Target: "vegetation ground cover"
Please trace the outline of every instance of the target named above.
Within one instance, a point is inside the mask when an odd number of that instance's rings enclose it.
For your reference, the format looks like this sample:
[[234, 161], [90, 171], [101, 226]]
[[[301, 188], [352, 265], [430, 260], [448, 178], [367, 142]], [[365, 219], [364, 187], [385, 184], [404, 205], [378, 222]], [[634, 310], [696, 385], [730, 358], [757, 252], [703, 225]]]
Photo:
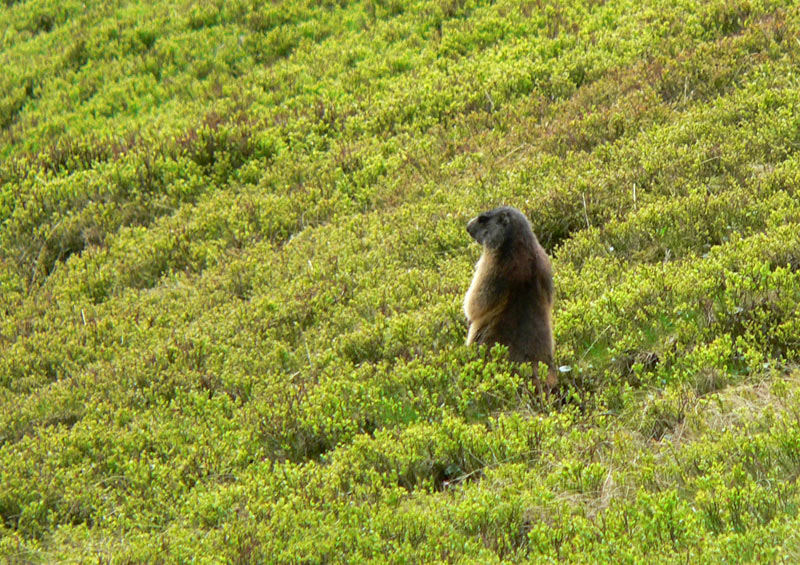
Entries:
[[[800, 176], [800, 9], [786, 1], [654, 1], [402, 0], [254, 2], [71, 2], [7, 0], [0, 9], [0, 550], [7, 561], [410, 562], [743, 562], [796, 561], [800, 556], [797, 477], [800, 472], [800, 205], [796, 194]], [[461, 302], [479, 252], [463, 228], [470, 217], [501, 202], [523, 209], [552, 258], [557, 292], [554, 316], [557, 361], [563, 370], [559, 394], [543, 399], [531, 385], [535, 367], [509, 367], [501, 350], [467, 349]]]

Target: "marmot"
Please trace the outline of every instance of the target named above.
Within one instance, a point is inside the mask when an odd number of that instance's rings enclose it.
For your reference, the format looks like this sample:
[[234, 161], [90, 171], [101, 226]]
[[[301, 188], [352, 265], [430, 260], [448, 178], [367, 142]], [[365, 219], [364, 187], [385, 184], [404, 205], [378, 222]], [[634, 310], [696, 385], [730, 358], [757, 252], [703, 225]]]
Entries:
[[554, 290], [550, 261], [533, 232], [526, 216], [515, 208], [503, 206], [481, 214], [469, 222], [466, 228], [469, 234], [483, 246], [483, 252], [475, 267], [475, 273], [464, 301], [464, 310], [469, 326], [466, 343], [489, 344], [500, 343], [508, 347], [509, 357], [512, 361], [537, 363], [542, 361], [550, 367], [546, 385], [553, 387], [556, 377], [554, 364], [551, 314]]

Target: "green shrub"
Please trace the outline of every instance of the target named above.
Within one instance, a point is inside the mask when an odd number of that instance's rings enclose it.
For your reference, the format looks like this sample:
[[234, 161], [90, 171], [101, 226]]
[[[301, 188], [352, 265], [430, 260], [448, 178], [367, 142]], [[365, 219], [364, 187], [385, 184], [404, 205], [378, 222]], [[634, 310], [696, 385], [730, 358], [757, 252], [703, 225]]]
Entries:
[[[800, 231], [797, 96], [799, 10], [790, 2], [609, 2], [429, 1], [233, 3], [61, 3], [27, 0], [0, 8], [0, 348], [0, 555], [12, 561], [451, 562], [696, 562], [797, 560], [798, 395]], [[552, 260], [556, 287], [554, 320], [559, 386], [547, 396], [537, 387], [537, 367], [508, 364], [504, 348], [467, 348], [461, 302], [480, 251], [463, 229], [470, 217], [500, 203], [522, 208]]]

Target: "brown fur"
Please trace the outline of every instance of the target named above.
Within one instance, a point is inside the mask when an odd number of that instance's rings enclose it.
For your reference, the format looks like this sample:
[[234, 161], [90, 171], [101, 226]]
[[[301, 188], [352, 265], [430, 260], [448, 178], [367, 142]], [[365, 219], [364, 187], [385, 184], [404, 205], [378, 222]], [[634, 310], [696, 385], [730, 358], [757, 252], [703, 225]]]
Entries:
[[508, 347], [509, 357], [513, 361], [539, 363], [544, 362], [550, 369], [546, 383], [552, 387], [556, 377], [553, 354], [552, 320], [553, 282], [549, 259], [533, 233], [526, 217], [519, 211], [510, 207], [501, 207], [482, 214], [469, 222], [467, 230], [474, 239], [483, 245], [483, 252], [476, 265], [474, 277], [464, 300], [464, 311], [469, 324], [467, 344], [491, 344], [500, 343]]

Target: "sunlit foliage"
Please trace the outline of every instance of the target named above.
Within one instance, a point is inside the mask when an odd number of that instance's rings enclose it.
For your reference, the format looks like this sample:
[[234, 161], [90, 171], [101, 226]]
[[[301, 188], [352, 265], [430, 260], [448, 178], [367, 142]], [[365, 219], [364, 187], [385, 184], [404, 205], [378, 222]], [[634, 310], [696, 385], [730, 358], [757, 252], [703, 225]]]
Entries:
[[[128, 2], [8, 0], [0, 6], [0, 557], [18, 561], [319, 562], [763, 562], [800, 560], [800, 368], [800, 10], [793, 2], [768, 0], [662, 1], [443, 0]], [[523, 209], [553, 261], [556, 288], [555, 339], [562, 386], [546, 399], [534, 387], [535, 367], [510, 367], [501, 350], [467, 349], [461, 305], [479, 250], [463, 229], [470, 216], [502, 203]]]

